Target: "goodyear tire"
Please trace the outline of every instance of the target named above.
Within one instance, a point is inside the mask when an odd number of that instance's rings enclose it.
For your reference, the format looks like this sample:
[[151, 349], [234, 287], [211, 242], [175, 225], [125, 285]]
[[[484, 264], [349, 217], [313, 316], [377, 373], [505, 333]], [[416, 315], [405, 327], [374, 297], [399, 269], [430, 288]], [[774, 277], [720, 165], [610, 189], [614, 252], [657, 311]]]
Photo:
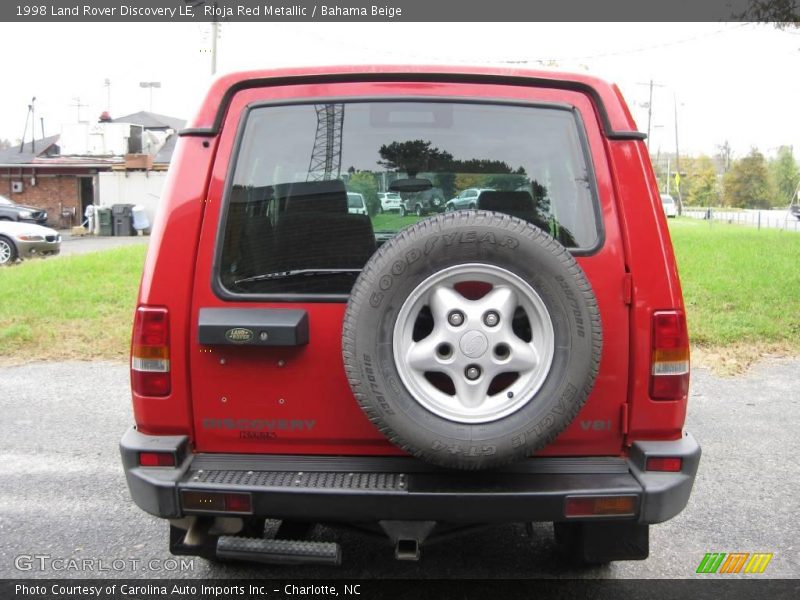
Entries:
[[458, 211], [428, 218], [399, 232], [370, 259], [355, 284], [346, 310], [343, 333], [343, 355], [347, 376], [357, 401], [371, 421], [395, 444], [414, 456], [441, 466], [463, 469], [494, 468], [524, 457], [548, 444], [572, 421], [592, 389], [597, 372], [602, 343], [599, 312], [591, 287], [572, 255], [552, 237], [524, 221], [505, 215], [481, 211]]

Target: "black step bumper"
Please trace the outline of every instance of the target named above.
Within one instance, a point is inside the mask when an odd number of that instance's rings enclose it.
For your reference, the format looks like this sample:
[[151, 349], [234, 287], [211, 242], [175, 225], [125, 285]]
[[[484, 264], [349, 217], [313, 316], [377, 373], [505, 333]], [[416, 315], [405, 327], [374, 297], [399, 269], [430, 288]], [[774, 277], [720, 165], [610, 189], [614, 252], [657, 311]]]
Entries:
[[[217, 454], [193, 454], [188, 451], [188, 439], [183, 436], [149, 436], [130, 428], [121, 441], [122, 460], [132, 497], [141, 509], [165, 519], [200, 514], [212, 516], [260, 516], [280, 519], [336, 522], [394, 520], [423, 520], [474, 523], [565, 520], [566, 498], [576, 496], [635, 496], [634, 512], [614, 517], [650, 524], [664, 521], [680, 513], [688, 501], [700, 457], [700, 447], [690, 434], [672, 442], [635, 442], [628, 457], [532, 458], [498, 471], [482, 472], [451, 471], [431, 466], [409, 457], [341, 457]], [[251, 509], [246, 514], [187, 508], [185, 500], [196, 492], [242, 493], [251, 495]], [[681, 472], [646, 472], [644, 466], [649, 456], [679, 456], [683, 459]], [[141, 467], [138, 463], [140, 451], [175, 452], [177, 467]]]

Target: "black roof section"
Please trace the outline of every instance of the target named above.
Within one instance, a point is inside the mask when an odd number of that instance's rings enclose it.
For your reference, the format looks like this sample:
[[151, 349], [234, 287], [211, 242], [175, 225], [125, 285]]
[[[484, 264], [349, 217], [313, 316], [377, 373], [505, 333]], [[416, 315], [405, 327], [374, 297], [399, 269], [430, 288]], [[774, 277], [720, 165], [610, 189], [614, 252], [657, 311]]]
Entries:
[[25, 142], [20, 148], [20, 144], [16, 144], [6, 149], [0, 150], [0, 164], [30, 164], [36, 158], [46, 154], [48, 150], [58, 142], [60, 135], [53, 135], [35, 140], [32, 145], [30, 141]]
[[172, 134], [167, 139], [154, 158], [154, 164], [169, 164], [171, 161], [172, 155], [175, 149], [176, 142], [178, 138], [178, 134]]

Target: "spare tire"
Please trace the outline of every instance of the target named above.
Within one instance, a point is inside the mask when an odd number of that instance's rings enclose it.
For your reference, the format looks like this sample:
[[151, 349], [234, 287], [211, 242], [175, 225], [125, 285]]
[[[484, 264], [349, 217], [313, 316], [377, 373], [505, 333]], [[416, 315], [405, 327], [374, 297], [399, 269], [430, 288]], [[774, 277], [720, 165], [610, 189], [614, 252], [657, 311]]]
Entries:
[[571, 254], [553, 238], [525, 221], [498, 213], [482, 211], [457, 211], [425, 219], [403, 230], [374, 254], [356, 281], [346, 310], [343, 332], [343, 355], [346, 372], [355, 397], [370, 420], [395, 444], [416, 457], [441, 466], [463, 469], [494, 468], [524, 457], [548, 444], [572, 421], [594, 386], [602, 346], [599, 310], [589, 282]]

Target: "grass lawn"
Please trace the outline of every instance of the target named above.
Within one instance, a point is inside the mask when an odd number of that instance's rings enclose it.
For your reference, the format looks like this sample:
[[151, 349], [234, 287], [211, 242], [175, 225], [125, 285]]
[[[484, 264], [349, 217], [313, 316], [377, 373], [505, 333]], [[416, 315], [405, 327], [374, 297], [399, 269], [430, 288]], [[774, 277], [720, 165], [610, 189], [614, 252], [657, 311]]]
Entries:
[[[688, 314], [695, 363], [713, 366], [722, 372], [735, 372], [765, 354], [800, 354], [800, 235], [790, 232], [748, 228], [681, 218], [670, 221], [670, 229], [677, 256]], [[29, 261], [0, 271], [0, 361], [8, 363], [40, 359], [127, 359], [132, 315], [146, 248], [138, 245], [91, 254]], [[417, 217], [385, 214], [373, 218], [375, 229], [394, 229], [417, 221]]]
[[723, 371], [735, 371], [766, 354], [800, 354], [800, 234], [771, 229], [758, 229], [683, 218], [670, 220], [670, 230], [677, 258], [688, 315], [690, 336], [702, 364], [708, 363]]
[[377, 231], [384, 230], [399, 230], [422, 219], [414, 215], [401, 216], [396, 212], [374, 215], [371, 219], [373, 224], [373, 228]]
[[127, 359], [131, 325], [146, 248], [143, 244], [89, 254], [32, 260], [0, 270], [0, 362], [15, 362], [37, 359], [92, 359], [96, 358]]

